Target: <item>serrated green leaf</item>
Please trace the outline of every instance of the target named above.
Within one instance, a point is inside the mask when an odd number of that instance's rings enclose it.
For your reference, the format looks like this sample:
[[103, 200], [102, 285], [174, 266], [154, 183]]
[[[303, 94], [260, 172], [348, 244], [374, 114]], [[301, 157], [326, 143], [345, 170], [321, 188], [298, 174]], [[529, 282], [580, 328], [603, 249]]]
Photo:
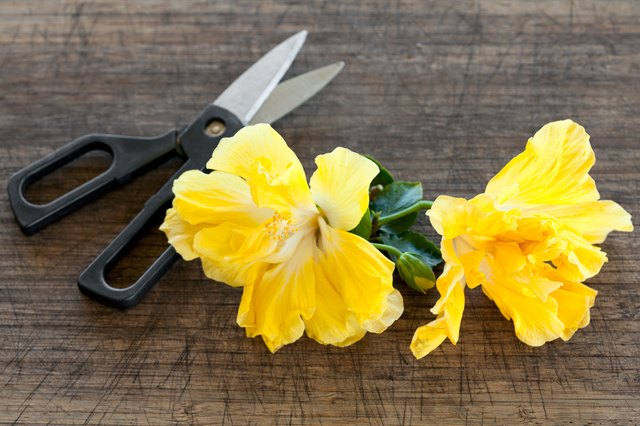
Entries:
[[372, 226], [371, 215], [369, 209], [367, 209], [364, 214], [357, 226], [353, 229], [349, 231], [349, 232], [359, 236], [367, 240], [368, 240], [371, 234]]
[[404, 253], [406, 252], [413, 253], [419, 256], [421, 260], [432, 268], [442, 262], [441, 252], [435, 244], [419, 233], [410, 231], [397, 235], [381, 232], [380, 237], [383, 243], [393, 247]]
[[394, 178], [392, 174], [373, 157], [369, 155], [363, 155], [367, 158], [372, 161], [378, 166], [380, 170], [378, 174], [372, 181], [370, 186], [380, 185], [385, 186], [393, 182]]

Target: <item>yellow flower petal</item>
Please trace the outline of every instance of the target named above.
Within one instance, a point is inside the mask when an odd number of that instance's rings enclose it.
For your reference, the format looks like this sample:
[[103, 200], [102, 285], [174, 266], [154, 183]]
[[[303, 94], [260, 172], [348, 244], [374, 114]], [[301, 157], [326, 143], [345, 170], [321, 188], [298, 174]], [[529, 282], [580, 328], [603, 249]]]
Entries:
[[590, 308], [594, 306], [597, 293], [596, 291], [583, 284], [575, 282], [564, 282], [563, 286], [550, 294], [558, 303], [558, 317], [563, 323], [565, 327], [560, 337], [565, 341], [570, 339], [577, 330], [588, 325], [590, 321]]
[[441, 297], [430, 311], [438, 316], [436, 320], [418, 328], [414, 334], [411, 344], [411, 349], [415, 357], [419, 359], [427, 355], [436, 348], [447, 338], [455, 345], [459, 338], [459, 331], [465, 304], [464, 287], [464, 271], [462, 267], [447, 263], [442, 275], [437, 279], [436, 286]]
[[431, 224], [438, 234], [442, 235], [445, 238], [451, 240], [463, 234], [468, 230], [465, 224], [471, 221], [467, 218], [472, 214], [470, 205], [467, 199], [460, 198], [456, 198], [444, 195], [440, 195], [435, 200], [431, 208], [426, 213], [430, 220]]
[[561, 233], [558, 239], [564, 248], [563, 252], [556, 258], [552, 262], [557, 269], [559, 274], [569, 281], [581, 281], [594, 276], [599, 273], [602, 267], [607, 260], [606, 254], [598, 247], [591, 244], [580, 236], [568, 231]]
[[249, 183], [252, 196], [257, 205], [262, 207], [283, 208], [290, 208], [294, 206], [312, 208], [313, 204], [303, 168], [295, 154], [287, 145], [280, 135], [267, 124], [257, 124], [245, 127], [236, 133], [234, 137], [222, 139], [216, 148], [207, 164], [207, 168], [227, 172], [243, 178]]
[[568, 205], [552, 205], [540, 206], [538, 211], [545, 213], [582, 236], [591, 244], [598, 244], [603, 242], [608, 234], [613, 230], [629, 232], [633, 231], [633, 227], [630, 214], [624, 210], [621, 206], [614, 202], [609, 200], [604, 200]]
[[410, 347], [411, 350], [416, 359], [420, 359], [426, 356], [439, 346], [447, 337], [447, 329], [444, 316], [443, 315], [430, 323], [420, 327], [415, 332]]
[[257, 281], [268, 265], [263, 260], [277, 248], [277, 243], [265, 233], [263, 229], [238, 226], [228, 222], [218, 226], [203, 229], [195, 236], [193, 246], [197, 256], [201, 258], [204, 272], [210, 278], [227, 284], [231, 286], [240, 286]]
[[525, 151], [514, 158], [488, 183], [485, 193], [493, 196], [501, 204], [524, 207], [548, 204], [570, 204], [597, 201], [599, 197], [594, 181], [587, 173], [596, 160], [589, 141], [589, 136], [583, 127], [570, 120], [551, 122], [541, 128], [528, 142]]
[[431, 310], [432, 314], [445, 316], [445, 328], [448, 336], [452, 343], [456, 343], [459, 338], [459, 330], [465, 304], [464, 290], [463, 269], [459, 267], [450, 265], [445, 265], [445, 269], [440, 277], [439, 276], [436, 285], [437, 289], [440, 294], [440, 298]]
[[367, 241], [353, 234], [330, 227], [320, 218], [320, 236], [318, 244], [318, 264], [327, 279], [344, 301], [347, 311], [354, 315], [360, 327], [368, 331], [378, 333], [382, 332], [401, 315], [403, 309], [402, 299], [393, 287], [392, 276], [395, 264], [385, 257]]
[[235, 175], [223, 172], [214, 171], [208, 174], [195, 170], [191, 170], [184, 173], [174, 181], [173, 190], [175, 196], [173, 205], [182, 219], [192, 224], [211, 224], [215, 225], [225, 222], [246, 226], [257, 226], [275, 213], [272, 209], [257, 207], [251, 197], [249, 186], [245, 180]]
[[315, 209], [303, 172], [295, 167], [290, 167], [281, 172], [274, 169], [272, 164], [267, 158], [261, 158], [256, 161], [255, 169], [247, 178], [251, 193], [253, 199], [258, 206], [271, 208], [277, 210], [290, 210], [298, 208], [303, 208], [308, 210]]
[[398, 320], [404, 311], [404, 302], [401, 293], [394, 288], [386, 297], [384, 304], [385, 308], [380, 316], [369, 320], [362, 325], [367, 330], [376, 333], [382, 333], [397, 320]]
[[224, 138], [219, 142], [206, 166], [209, 169], [227, 172], [247, 179], [254, 171], [256, 160], [263, 158], [269, 160], [275, 170], [281, 173], [292, 167], [302, 168], [296, 155], [287, 145], [283, 138], [268, 124], [258, 124], [247, 126], [238, 131], [233, 137]]
[[341, 295], [338, 290], [328, 281], [320, 266], [314, 268], [316, 288], [316, 310], [313, 316], [305, 321], [307, 335], [322, 344], [329, 344], [337, 346], [347, 346], [361, 339], [366, 334], [366, 330], [361, 328], [355, 316], [349, 312]]
[[196, 233], [202, 229], [202, 225], [192, 225], [182, 219], [178, 214], [175, 208], [171, 208], [167, 210], [165, 219], [163, 223], [160, 227], [160, 230], [166, 234], [169, 242], [174, 248], [178, 254], [180, 254], [184, 260], [192, 260], [198, 257], [197, 253], [193, 250], [193, 241]]
[[315, 161], [318, 168], [311, 178], [310, 183], [313, 199], [325, 215], [331, 227], [347, 231], [351, 230], [357, 226], [368, 207], [369, 201], [369, 187], [372, 180], [379, 172], [378, 166], [370, 160], [345, 148], [338, 147], [330, 153], [317, 156]]
[[508, 241], [495, 241], [490, 252], [493, 262], [494, 268], [499, 275], [516, 273], [524, 268], [527, 264], [527, 260], [521, 249], [520, 245], [514, 242]]
[[313, 260], [313, 238], [307, 238], [302, 240], [295, 256], [284, 262], [270, 267], [255, 284], [245, 287], [238, 317], [238, 324], [246, 329], [246, 333], [250, 337], [262, 336], [265, 343], [271, 352], [275, 352], [284, 345], [291, 343], [301, 337], [305, 329], [304, 320], [311, 318], [315, 311], [316, 304], [314, 267]]
[[534, 275], [527, 278], [528, 280], [528, 285], [522, 287], [520, 291], [525, 294], [539, 298], [544, 304], [548, 298], [554, 291], [563, 286], [562, 280], [553, 280], [542, 275]]
[[519, 339], [530, 346], [539, 346], [561, 336], [565, 328], [563, 322], [557, 317], [558, 303], [554, 298], [550, 297], [544, 302], [534, 294], [527, 292], [527, 282], [514, 282], [515, 277], [507, 275], [497, 276], [483, 284], [482, 288], [487, 297], [494, 301], [505, 318], [513, 321], [516, 334]]
[[496, 207], [492, 198], [481, 194], [470, 200], [445, 196], [438, 196], [427, 214], [434, 229], [446, 239], [453, 239], [464, 234], [488, 237], [496, 236], [515, 229], [517, 225], [517, 216], [515, 211], [501, 211]]

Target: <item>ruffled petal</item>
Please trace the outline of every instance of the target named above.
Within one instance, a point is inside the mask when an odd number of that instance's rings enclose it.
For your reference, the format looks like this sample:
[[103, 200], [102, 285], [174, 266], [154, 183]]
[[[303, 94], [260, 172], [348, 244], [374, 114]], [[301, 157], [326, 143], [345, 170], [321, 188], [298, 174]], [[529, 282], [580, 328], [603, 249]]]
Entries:
[[447, 337], [454, 345], [458, 342], [460, 325], [465, 305], [464, 288], [464, 271], [462, 267], [447, 263], [442, 275], [437, 279], [436, 286], [440, 294], [440, 298], [432, 309], [432, 313], [438, 315], [436, 320], [418, 328], [414, 334], [410, 347], [415, 357], [419, 359], [427, 355], [441, 344]]
[[181, 218], [175, 208], [171, 208], [166, 211], [166, 217], [159, 229], [166, 234], [169, 243], [173, 246], [177, 253], [181, 255], [183, 259], [188, 261], [196, 258], [199, 256], [193, 248], [193, 243], [195, 235], [203, 228], [203, 225], [192, 225]]
[[504, 241], [496, 241], [493, 245], [490, 253], [494, 261], [493, 264], [496, 271], [500, 275], [516, 273], [524, 268], [527, 264], [527, 260], [520, 247], [520, 245], [514, 242]]
[[379, 172], [379, 168], [375, 163], [361, 155], [339, 146], [330, 153], [317, 156], [315, 160], [318, 168], [311, 178], [310, 183], [313, 199], [325, 215], [331, 227], [342, 230], [349, 231], [357, 226], [368, 207], [369, 201], [369, 187], [372, 180]]
[[294, 168], [289, 168], [278, 174], [272, 170], [272, 164], [266, 159], [258, 159], [253, 172], [249, 175], [248, 180], [252, 198], [258, 206], [271, 208], [277, 210], [292, 210], [296, 208], [300, 208], [308, 210], [316, 210], [315, 206], [311, 198], [309, 188], [303, 175], [298, 177], [298, 171]]
[[343, 299], [338, 291], [325, 276], [321, 268], [317, 265], [314, 269], [315, 274], [316, 292], [316, 310], [313, 316], [305, 321], [307, 335], [311, 338], [322, 344], [328, 344], [338, 346], [347, 346], [361, 339], [367, 333], [359, 324], [355, 316], [349, 312]]
[[382, 313], [379, 317], [374, 317], [363, 324], [363, 327], [368, 331], [376, 333], [381, 333], [394, 323], [401, 316], [404, 311], [404, 302], [401, 294], [398, 290], [394, 289], [387, 295], [384, 304], [384, 309]]
[[565, 280], [557, 270], [544, 263], [528, 274], [495, 277], [482, 287], [486, 295], [495, 302], [504, 316], [513, 320], [516, 334], [520, 340], [532, 346], [539, 346], [558, 337], [567, 340], [580, 328], [585, 327], [589, 322], [589, 309], [594, 305], [597, 292], [584, 284]]
[[564, 282], [564, 285], [549, 295], [557, 301], [558, 305], [558, 317], [563, 323], [565, 327], [560, 337], [565, 341], [570, 339], [577, 330], [588, 325], [590, 321], [590, 308], [594, 306], [597, 291], [581, 283], [573, 282]]
[[216, 148], [207, 164], [207, 168], [227, 172], [242, 177], [248, 182], [253, 200], [259, 207], [270, 207], [278, 210], [295, 206], [309, 208], [314, 208], [303, 168], [295, 154], [287, 145], [280, 135], [267, 124], [258, 124], [245, 127], [236, 133], [234, 137], [222, 139]]
[[457, 198], [445, 195], [440, 195], [435, 200], [431, 207], [426, 213], [430, 220], [431, 224], [437, 233], [450, 240], [455, 238], [463, 234], [467, 231], [466, 223], [469, 223], [469, 216], [473, 214], [470, 207], [468, 200], [461, 198]]
[[540, 275], [534, 275], [529, 278], [528, 284], [519, 289], [522, 293], [532, 297], [536, 297], [545, 303], [552, 293], [563, 285], [562, 281], [557, 279], [553, 279]]
[[385, 257], [367, 241], [353, 234], [329, 227], [323, 219], [319, 219], [320, 229], [320, 236], [318, 244], [318, 265], [331, 285], [344, 301], [344, 305], [347, 311], [354, 316], [360, 327], [368, 331], [378, 333], [382, 332], [400, 316], [403, 310], [402, 298], [393, 287], [393, 277], [394, 263]]
[[629, 232], [633, 231], [633, 226], [631, 220], [631, 215], [615, 202], [608, 200], [590, 202], [567, 205], [552, 205], [540, 206], [537, 210], [552, 217], [559, 222], [579, 234], [587, 241], [592, 244], [598, 244], [603, 242], [608, 234], [615, 230]]
[[204, 228], [196, 234], [193, 244], [195, 252], [201, 259], [205, 275], [214, 280], [225, 283], [231, 286], [242, 286], [256, 281], [266, 269], [268, 264], [263, 260], [277, 248], [277, 243], [261, 228], [252, 228], [235, 225], [228, 222], [215, 227]]
[[552, 296], [543, 301], [528, 286], [530, 276], [522, 275], [503, 275], [490, 278], [482, 286], [483, 292], [494, 302], [506, 319], [513, 321], [516, 335], [522, 341], [531, 346], [540, 346], [561, 336], [565, 328], [563, 323], [558, 317], [558, 303]]
[[602, 267], [607, 260], [606, 254], [598, 247], [591, 244], [579, 235], [569, 231], [564, 231], [559, 234], [558, 239], [561, 245], [564, 249], [561, 254], [552, 261], [558, 272], [563, 278], [569, 281], [582, 281], [592, 277], [599, 273]]
[[514, 158], [488, 183], [485, 193], [495, 197], [499, 203], [525, 208], [548, 204], [570, 204], [590, 202], [598, 200], [599, 196], [595, 183], [588, 173], [595, 161], [595, 156], [589, 141], [589, 136], [582, 126], [570, 120], [547, 123], [528, 142], [525, 151]]
[[480, 194], [471, 200], [446, 196], [438, 196], [427, 214], [435, 230], [446, 239], [453, 239], [462, 235], [480, 235], [486, 238], [499, 235], [516, 229], [518, 216], [517, 211], [503, 211], [498, 209], [492, 198], [484, 194]]
[[294, 342], [303, 334], [305, 328], [304, 321], [312, 317], [316, 308], [315, 273], [314, 275], [313, 248], [314, 242], [312, 238], [306, 238], [301, 241], [295, 256], [291, 257], [287, 262], [273, 265], [264, 272], [260, 280], [245, 287], [237, 320], [239, 325], [246, 329], [247, 336], [252, 337], [261, 336], [271, 352], [275, 352], [284, 345]]
[[420, 359], [426, 356], [442, 344], [447, 337], [447, 331], [446, 320], [444, 316], [440, 316], [435, 320], [427, 324], [416, 329], [413, 336], [410, 346], [410, 348], [415, 358]]
[[440, 298], [431, 310], [434, 315], [443, 315], [445, 318], [445, 328], [448, 336], [452, 343], [457, 343], [459, 336], [459, 329], [465, 304], [464, 289], [465, 285], [463, 271], [460, 267], [450, 265], [449, 268], [445, 269], [437, 281], [436, 286], [440, 294]]
[[229, 173], [214, 171], [209, 174], [196, 170], [191, 170], [182, 174], [173, 184], [173, 191], [175, 195], [173, 205], [181, 218], [191, 224], [208, 224], [217, 225], [224, 222], [230, 222], [238, 225], [249, 226], [256, 226], [268, 219], [275, 212], [271, 209], [258, 207], [252, 199], [249, 186], [245, 180], [238, 176]]

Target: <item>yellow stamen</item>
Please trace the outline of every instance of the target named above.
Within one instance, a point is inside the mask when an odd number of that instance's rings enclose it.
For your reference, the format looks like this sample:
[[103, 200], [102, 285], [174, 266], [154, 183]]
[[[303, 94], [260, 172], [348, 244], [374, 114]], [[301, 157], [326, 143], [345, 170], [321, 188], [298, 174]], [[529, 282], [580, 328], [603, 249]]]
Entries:
[[290, 212], [276, 212], [269, 221], [265, 224], [266, 232], [273, 238], [278, 241], [283, 241], [285, 240], [294, 233], [298, 231], [293, 216]]

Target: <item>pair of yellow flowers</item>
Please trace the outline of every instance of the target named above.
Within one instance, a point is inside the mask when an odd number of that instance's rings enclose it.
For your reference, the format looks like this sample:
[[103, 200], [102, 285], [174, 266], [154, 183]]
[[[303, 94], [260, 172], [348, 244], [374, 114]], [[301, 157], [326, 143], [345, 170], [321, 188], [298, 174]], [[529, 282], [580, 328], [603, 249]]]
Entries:
[[[201, 259], [205, 274], [212, 279], [244, 289], [236, 320], [250, 337], [261, 336], [272, 353], [301, 337], [303, 333], [323, 344], [346, 346], [358, 341], [368, 332], [381, 333], [403, 313], [403, 298], [393, 286], [394, 264], [366, 240], [347, 231], [357, 226], [369, 206], [369, 185], [380, 169], [367, 158], [341, 147], [316, 158], [317, 169], [308, 183], [301, 163], [279, 134], [266, 123], [243, 128], [233, 137], [222, 140], [206, 166], [213, 172], [188, 171], [173, 183], [175, 199], [161, 228], [185, 260]], [[517, 338], [534, 347], [557, 338], [567, 339], [589, 323], [589, 310], [594, 304], [596, 292], [581, 282], [597, 274], [606, 260], [606, 254], [593, 244], [601, 243], [612, 230], [633, 231], [630, 215], [614, 201], [601, 201], [594, 180], [587, 174], [596, 160], [584, 128], [569, 120], [548, 123], [530, 139], [524, 152], [513, 159], [488, 183], [485, 192], [469, 200], [440, 195], [427, 213], [435, 230], [442, 236], [441, 248], [446, 267], [436, 283], [440, 298], [431, 310], [438, 318], [416, 330], [410, 349], [418, 359], [428, 354], [446, 339], [456, 344], [465, 303], [464, 288], [481, 285], [485, 294], [494, 301], [505, 317], [513, 321]]]

